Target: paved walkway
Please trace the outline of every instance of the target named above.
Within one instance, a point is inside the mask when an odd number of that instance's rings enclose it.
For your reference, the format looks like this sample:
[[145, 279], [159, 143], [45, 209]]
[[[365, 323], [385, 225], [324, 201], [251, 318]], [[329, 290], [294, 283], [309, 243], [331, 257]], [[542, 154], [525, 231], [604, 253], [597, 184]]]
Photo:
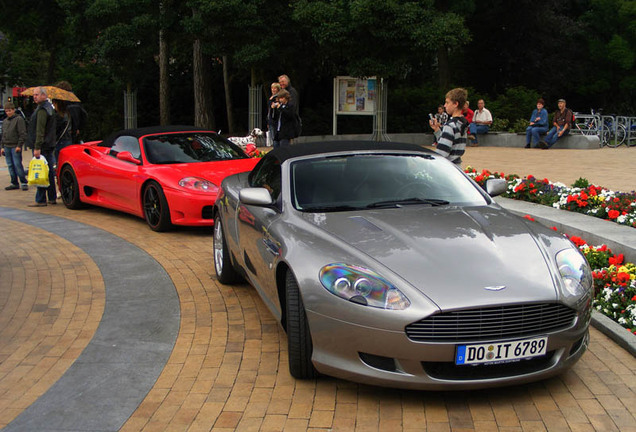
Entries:
[[[69, 210], [60, 205], [28, 210], [34, 192], [0, 190], [0, 348], [0, 428], [7, 430], [148, 430], [238, 430], [291, 431], [295, 430], [566, 431], [636, 431], [636, 359], [596, 329], [592, 329], [590, 349], [573, 369], [561, 376], [538, 383], [501, 389], [467, 392], [421, 392], [383, 389], [325, 377], [312, 381], [294, 381], [287, 372], [285, 335], [249, 285], [225, 286], [218, 284], [213, 275], [210, 230], [182, 228], [168, 233], [152, 233], [141, 219], [103, 209]], [[580, 176], [616, 190], [635, 189], [624, 185], [636, 184], [633, 172], [636, 149], [617, 149], [548, 151], [513, 149], [470, 148], [465, 161], [475, 167], [540, 176], [569, 183]], [[613, 176], [610, 168], [617, 162], [624, 175]], [[576, 166], [603, 167], [576, 174]], [[8, 179], [3, 159], [0, 163], [0, 179]], [[143, 268], [139, 275], [131, 274], [139, 263]], [[81, 374], [91, 366], [93, 374]]]

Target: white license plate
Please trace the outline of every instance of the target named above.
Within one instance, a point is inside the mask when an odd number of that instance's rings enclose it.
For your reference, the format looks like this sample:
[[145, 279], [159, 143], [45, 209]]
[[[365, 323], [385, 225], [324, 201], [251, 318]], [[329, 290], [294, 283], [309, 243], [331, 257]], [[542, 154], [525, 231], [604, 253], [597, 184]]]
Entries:
[[456, 353], [456, 365], [462, 365], [492, 363], [503, 363], [545, 355], [547, 347], [547, 336], [511, 341], [491, 343], [464, 345], [458, 345]]

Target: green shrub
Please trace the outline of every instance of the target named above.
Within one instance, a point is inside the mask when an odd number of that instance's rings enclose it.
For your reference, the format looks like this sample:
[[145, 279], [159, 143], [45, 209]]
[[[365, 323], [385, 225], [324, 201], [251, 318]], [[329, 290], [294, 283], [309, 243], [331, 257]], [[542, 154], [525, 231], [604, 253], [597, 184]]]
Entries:
[[526, 119], [518, 119], [513, 123], [512, 128], [511, 128], [513, 132], [518, 133], [525, 133], [526, 130], [529, 125], [529, 121]]
[[499, 131], [504, 132], [508, 131], [509, 121], [508, 119], [504, 118], [495, 117], [492, 124], [491, 125], [490, 130], [493, 131]]
[[589, 186], [589, 182], [587, 179], [583, 178], [579, 178], [573, 183], [572, 187], [584, 189], [588, 187]]

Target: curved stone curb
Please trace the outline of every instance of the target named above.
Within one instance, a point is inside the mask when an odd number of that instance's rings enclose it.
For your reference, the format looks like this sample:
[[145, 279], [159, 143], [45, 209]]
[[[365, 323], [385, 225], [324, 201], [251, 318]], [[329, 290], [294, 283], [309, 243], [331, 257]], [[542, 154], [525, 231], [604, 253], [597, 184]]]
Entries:
[[[531, 216], [537, 221], [547, 226], [556, 226], [560, 232], [566, 232], [572, 235], [580, 236], [592, 244], [606, 244], [612, 249], [624, 254], [626, 261], [636, 262], [636, 229], [624, 226], [611, 222], [577, 213], [555, 209], [547, 206], [499, 197], [495, 200], [503, 207], [514, 213], [522, 216], [527, 214]], [[636, 336], [608, 317], [594, 310], [592, 316], [592, 325], [610, 338], [633, 355], [636, 356]]]
[[180, 326], [180, 304], [174, 285], [164, 269], [150, 255], [119, 237], [98, 228], [54, 216], [0, 207], [0, 217], [32, 225], [64, 238], [77, 246], [92, 258], [102, 273], [106, 296], [103, 316], [95, 335], [76, 361], [50, 389], [6, 427], [3, 431], [118, 431], [155, 384], [173, 349]]
[[609, 337], [620, 346], [629, 352], [634, 356], [636, 356], [636, 336], [626, 329], [605, 315], [597, 311], [593, 311], [592, 316], [592, 325], [601, 332]]

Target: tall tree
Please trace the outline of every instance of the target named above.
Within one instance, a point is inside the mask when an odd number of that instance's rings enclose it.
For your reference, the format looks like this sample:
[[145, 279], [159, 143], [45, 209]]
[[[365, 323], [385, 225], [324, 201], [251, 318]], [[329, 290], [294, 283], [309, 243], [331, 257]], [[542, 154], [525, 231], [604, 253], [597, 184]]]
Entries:
[[438, 46], [462, 46], [469, 38], [460, 16], [452, 12], [445, 12], [435, 9], [433, 1], [385, 0], [358, 0], [318, 1], [300, 0], [295, 7], [294, 17], [297, 22], [306, 24], [317, 42], [325, 50], [321, 54], [326, 56], [340, 66], [341, 71], [356, 76], [368, 76], [375, 75], [390, 78], [396, 77], [403, 78], [408, 75], [421, 64], [429, 62], [438, 52]]
[[[226, 97], [226, 108], [228, 120], [228, 130], [230, 134], [234, 133], [235, 126], [233, 121], [231, 91], [232, 75], [230, 65], [234, 59], [245, 69], [249, 70], [249, 63], [255, 61], [254, 56], [259, 51], [254, 49], [254, 46], [262, 47], [262, 32], [265, 28], [260, 13], [264, 0], [227, 0], [211, 2], [207, 0], [189, 0], [188, 4], [192, 7], [194, 13], [185, 23], [186, 28], [201, 41], [203, 52], [213, 58], [224, 60], [220, 61]], [[267, 52], [266, 50], [259, 58], [264, 59]], [[195, 93], [202, 90], [195, 87]], [[195, 94], [195, 100], [202, 99]]]

